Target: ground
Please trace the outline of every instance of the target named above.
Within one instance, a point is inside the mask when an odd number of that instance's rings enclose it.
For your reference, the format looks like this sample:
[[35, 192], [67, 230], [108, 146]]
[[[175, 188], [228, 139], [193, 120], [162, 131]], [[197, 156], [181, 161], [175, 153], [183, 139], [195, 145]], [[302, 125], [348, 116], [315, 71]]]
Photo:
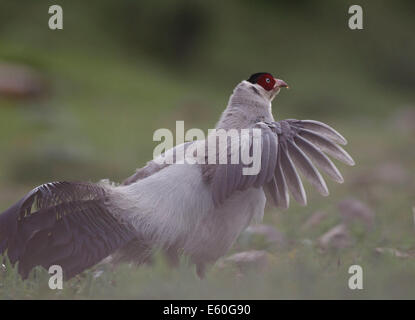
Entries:
[[[2, 62], [29, 66], [46, 79], [41, 97], [19, 98], [0, 98], [0, 212], [7, 208], [35, 186], [49, 181], [66, 180], [98, 181], [104, 178], [120, 182], [151, 158], [157, 142], [153, 142], [153, 132], [160, 128], [175, 129], [175, 120], [185, 120], [185, 128], [213, 128], [234, 86], [254, 72], [269, 71], [286, 81], [291, 87], [276, 98], [272, 109], [276, 118], [314, 119], [328, 123], [341, 132], [349, 142], [346, 149], [356, 161], [356, 166], [348, 167], [336, 162], [345, 179], [345, 184], [328, 183], [330, 197], [321, 197], [306, 183], [309, 205], [303, 208], [294, 203], [285, 212], [267, 206], [263, 223], [276, 229], [284, 238], [283, 244], [271, 244], [260, 238], [244, 233], [228, 255], [251, 250], [261, 251], [266, 263], [242, 269], [230, 262], [223, 261], [209, 270], [205, 279], [200, 280], [183, 259], [178, 269], [171, 269], [162, 255], [156, 254], [152, 264], [139, 267], [123, 265], [114, 269], [107, 266], [96, 266], [66, 283], [63, 290], [49, 290], [47, 271], [36, 269], [24, 283], [6, 260], [0, 270], [0, 299], [143, 299], [196, 299], [200, 298], [225, 299], [297, 298], [308, 299], [414, 298], [415, 294], [414, 224], [415, 154], [413, 139], [415, 133], [413, 59], [414, 46], [409, 2], [400, 2], [396, 6], [372, 3], [365, 8], [365, 31], [354, 33], [347, 29], [347, 6], [334, 6], [331, 1], [321, 2], [321, 8], [297, 7], [261, 4], [257, 9], [246, 4], [213, 5], [200, 10], [213, 17], [203, 40], [185, 61], [172, 59], [171, 42], [151, 43], [156, 37], [142, 38], [143, 27], [137, 27], [138, 41], [129, 32], [133, 19], [128, 19], [128, 10], [123, 10], [114, 30], [105, 29], [108, 17], [97, 22], [91, 18], [102, 13], [66, 4], [64, 33], [50, 33], [43, 18], [47, 11], [38, 3], [26, 10], [10, 1], [8, 9], [9, 20], [1, 19], [0, 56]], [[360, 265], [363, 270], [363, 290], [350, 290], [348, 286], [350, 265]], [[357, 218], [349, 222], [353, 205], [364, 206]], [[327, 232], [336, 227], [341, 231], [336, 238], [327, 238]], [[168, 55], [169, 59], [151, 54], [162, 51]], [[144, 15], [156, 12], [148, 5]], [[155, 26], [150, 32], [162, 32]]]

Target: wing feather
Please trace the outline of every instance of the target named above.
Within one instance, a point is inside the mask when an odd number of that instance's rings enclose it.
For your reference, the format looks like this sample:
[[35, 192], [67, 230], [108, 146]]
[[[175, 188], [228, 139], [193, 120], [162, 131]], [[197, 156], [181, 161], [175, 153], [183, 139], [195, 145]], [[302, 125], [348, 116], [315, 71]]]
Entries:
[[289, 153], [294, 162], [299, 169], [302, 173], [313, 186], [317, 189], [320, 194], [324, 196], [328, 196], [329, 192], [326, 184], [324, 180], [319, 172], [315, 167], [310, 160], [298, 146], [292, 140], [288, 140], [287, 144]]
[[275, 134], [271, 131], [269, 131], [268, 134], [270, 141], [270, 152], [268, 164], [268, 171], [266, 177], [268, 177], [267, 182], [271, 181], [276, 169], [277, 164], [278, 148], [278, 135]]
[[346, 164], [351, 166], [355, 165], [355, 163], [351, 156], [342, 148], [323, 136], [316, 133], [307, 129], [302, 129], [301, 127], [299, 134], [302, 137], [314, 144], [322, 150], [336, 159]]
[[286, 179], [288, 188], [295, 199], [299, 204], [305, 206], [307, 202], [306, 194], [301, 180], [297, 172], [288, 152], [286, 145], [282, 144], [281, 153], [280, 151], [281, 157], [281, 162], [282, 170]]
[[275, 177], [274, 177], [266, 184], [265, 188], [269, 195], [270, 195], [273, 202], [274, 206], [279, 207], [278, 194], [277, 186], [276, 184]]
[[335, 181], [343, 184], [344, 180], [341, 174], [337, 168], [333, 163], [327, 156], [311, 143], [300, 136], [297, 135], [294, 139], [295, 143], [314, 161], [317, 165]]
[[255, 181], [254, 186], [257, 188], [263, 185], [267, 179], [268, 170], [270, 165], [269, 163], [270, 159], [270, 139], [269, 135], [265, 133], [262, 137], [262, 145], [261, 162], [261, 166], [260, 171]]
[[[48, 268], [52, 264], [58, 264], [62, 266], [65, 278], [68, 279], [76, 274], [75, 269], [78, 273], [95, 264], [135, 237], [133, 229], [122, 223], [108, 210], [108, 201], [105, 187], [88, 183], [70, 182], [55, 182], [39, 186], [30, 192], [18, 202], [0, 215], [0, 254], [6, 251], [12, 264], [19, 263], [18, 270], [22, 277], [26, 278], [32, 268], [38, 265]], [[70, 269], [64, 261], [70, 261], [75, 267]]]
[[312, 120], [297, 120], [294, 124], [306, 129], [308, 129], [324, 136], [338, 144], [345, 145], [347, 144], [347, 140], [338, 132], [333, 128], [326, 124], [318, 121]]
[[279, 146], [278, 151], [277, 160], [277, 164], [275, 174], [275, 180], [277, 188], [277, 197], [279, 206], [285, 209], [289, 208], [289, 195], [286, 180], [283, 173], [281, 161], [281, 157], [282, 152], [281, 150], [281, 146]]
[[[240, 147], [240, 151], [247, 146], [251, 157], [253, 158], [254, 142], [260, 141], [261, 146], [261, 163], [260, 171], [255, 175], [243, 175], [246, 164], [226, 164], [216, 165], [212, 171], [213, 179], [213, 199], [216, 206], [220, 205], [237, 190], [243, 191], [253, 187], [264, 187], [277, 207], [289, 208], [289, 192], [302, 205], [306, 205], [307, 199], [303, 184], [297, 170], [315, 187], [320, 194], [327, 196], [329, 192], [325, 181], [316, 166], [326, 173], [336, 182], [343, 182], [343, 178], [337, 168], [325, 153], [349, 165], [354, 165], [354, 161], [348, 153], [337, 144], [347, 144], [346, 139], [333, 128], [321, 122], [310, 120], [301, 120], [289, 119], [271, 123], [259, 122], [250, 127], [250, 134], [245, 147]], [[254, 140], [253, 129], [261, 129], [260, 140]], [[231, 154], [228, 149], [228, 161]]]

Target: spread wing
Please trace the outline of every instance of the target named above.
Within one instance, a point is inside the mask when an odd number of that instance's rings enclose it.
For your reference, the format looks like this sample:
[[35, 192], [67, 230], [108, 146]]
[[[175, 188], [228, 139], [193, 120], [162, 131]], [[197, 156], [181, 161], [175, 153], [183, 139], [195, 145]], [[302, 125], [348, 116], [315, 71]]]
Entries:
[[18, 270], [22, 277], [26, 278], [33, 267], [40, 265], [47, 269], [52, 265], [61, 265], [65, 278], [68, 279], [97, 263], [135, 237], [132, 230], [117, 219], [110, 211], [106, 201], [106, 190], [101, 186], [89, 183], [77, 182], [53, 182], [35, 188], [18, 202], [0, 215], [0, 255], [6, 251], [12, 264], [19, 263]]
[[[277, 207], [288, 208], [289, 204], [289, 192], [300, 205], [307, 205], [306, 193], [298, 171], [315, 187], [320, 194], [326, 197], [329, 193], [326, 183], [317, 168], [326, 173], [330, 178], [339, 183], [343, 183], [343, 177], [328, 155], [348, 165], [354, 165], [354, 161], [351, 157], [340, 145], [346, 145], [347, 141], [344, 137], [331, 127], [321, 122], [310, 120], [300, 120], [290, 119], [271, 123], [258, 122], [251, 129], [260, 129], [260, 136], [256, 140], [251, 130], [249, 135], [244, 137], [241, 133], [239, 153], [243, 154], [243, 146], [248, 144], [250, 155], [253, 155], [255, 142], [260, 144], [260, 170], [256, 174], [250, 175], [243, 174], [246, 167], [241, 160], [235, 164], [217, 164], [212, 176], [212, 186], [213, 198], [215, 205], [220, 205], [234, 192], [238, 190], [242, 191], [252, 187], [258, 188], [263, 186]], [[228, 161], [231, 157], [232, 151], [228, 147], [227, 152]]]

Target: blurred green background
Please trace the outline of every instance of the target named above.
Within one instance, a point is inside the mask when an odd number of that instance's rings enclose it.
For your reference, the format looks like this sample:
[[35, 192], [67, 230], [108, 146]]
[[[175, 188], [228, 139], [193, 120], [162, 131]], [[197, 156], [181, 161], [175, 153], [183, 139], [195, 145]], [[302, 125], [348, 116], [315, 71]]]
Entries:
[[[91, 270], [66, 284], [63, 291], [56, 292], [47, 288], [47, 272], [38, 270], [24, 283], [6, 261], [0, 272], [0, 298], [319, 298], [415, 298], [414, 183], [415, 85], [415, 6], [413, 1], [247, 1], [162, 1], [58, 0], [54, 1], [2, 0], [0, 6], [0, 211], [4, 210], [36, 185], [55, 180], [78, 180], [95, 181], [106, 178], [119, 182], [151, 158], [156, 142], [152, 142], [153, 132], [159, 128], [175, 129], [175, 120], [184, 120], [187, 128], [213, 128], [235, 85], [257, 71], [267, 71], [290, 84], [291, 89], [283, 92], [274, 100], [273, 111], [276, 118], [314, 119], [327, 122], [345, 135], [349, 142], [347, 149], [358, 164], [351, 168], [339, 165], [346, 182], [342, 185], [329, 184], [331, 196], [323, 199], [307, 186], [310, 206], [304, 208], [293, 204], [287, 213], [268, 208], [264, 222], [284, 237], [283, 246], [251, 234], [243, 235], [230, 254], [254, 249], [263, 254], [266, 267], [243, 268], [228, 261], [212, 269], [205, 280], [198, 280], [184, 260], [178, 270], [169, 269], [162, 256], [156, 256], [152, 265], [136, 268], [123, 265], [115, 269]], [[364, 272], [364, 290], [350, 290], [347, 285], [349, 267], [352, 263], [362, 265]], [[48, 7], [54, 4], [62, 5], [64, 30], [48, 29]], [[364, 30], [350, 30], [348, 9], [353, 3], [363, 6]], [[341, 232], [330, 239], [330, 231], [337, 226]]]

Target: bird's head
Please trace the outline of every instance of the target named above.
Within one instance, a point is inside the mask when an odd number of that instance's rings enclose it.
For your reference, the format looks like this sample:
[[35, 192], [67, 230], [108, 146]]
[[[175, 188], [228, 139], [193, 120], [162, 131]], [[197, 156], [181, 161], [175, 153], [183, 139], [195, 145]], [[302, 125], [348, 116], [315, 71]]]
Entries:
[[221, 118], [217, 124], [217, 128], [226, 129], [244, 128], [257, 119], [262, 118], [272, 121], [272, 107], [271, 102], [283, 87], [288, 88], [288, 84], [281, 80], [273, 77], [270, 73], [264, 72], [260, 72], [251, 75], [248, 79], [241, 82], [235, 87], [232, 94], [229, 99], [227, 107], [223, 113]]
[[286, 82], [282, 80], [273, 77], [270, 73], [264, 72], [260, 72], [251, 75], [247, 81], [251, 85], [253, 90], [258, 94], [271, 102], [279, 92], [281, 88], [286, 87], [284, 88], [289, 88]]

